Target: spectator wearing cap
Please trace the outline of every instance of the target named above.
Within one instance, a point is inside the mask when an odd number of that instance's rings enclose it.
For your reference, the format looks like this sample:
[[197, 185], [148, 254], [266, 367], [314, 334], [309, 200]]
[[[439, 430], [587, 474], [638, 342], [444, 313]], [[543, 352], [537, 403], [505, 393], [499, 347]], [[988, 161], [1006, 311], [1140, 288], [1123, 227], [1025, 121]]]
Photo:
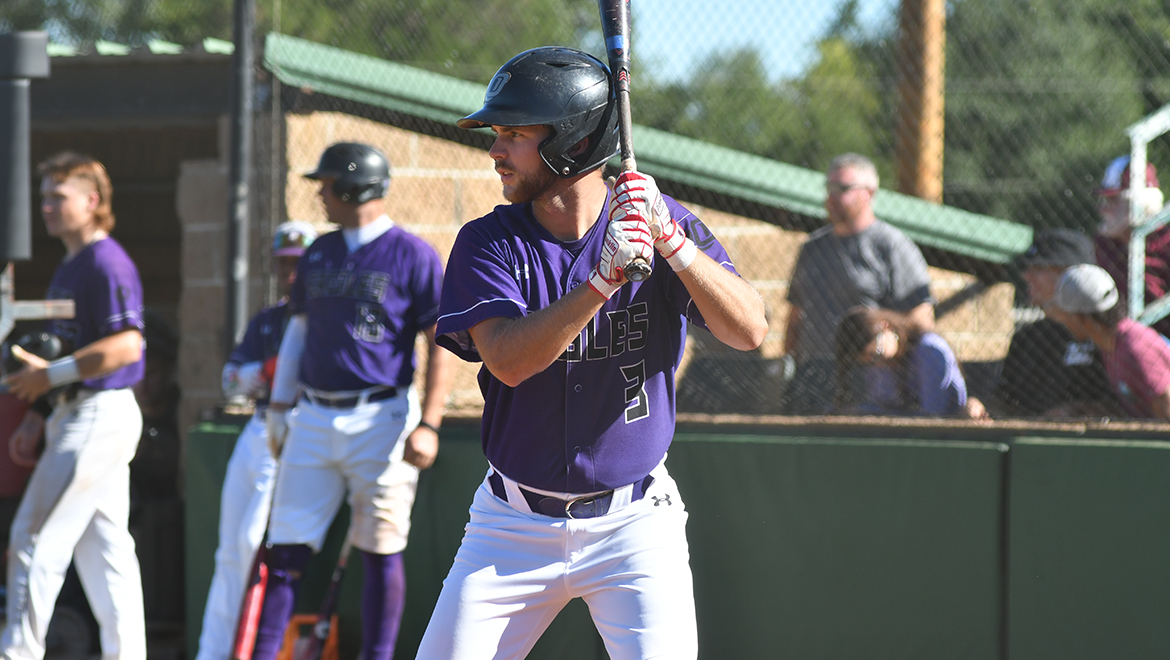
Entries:
[[1109, 383], [1126, 414], [1135, 418], [1155, 418], [1170, 419], [1170, 345], [1154, 330], [1126, 317], [1117, 287], [1109, 273], [1096, 265], [1082, 264], [1065, 270], [1057, 285], [1053, 315], [1079, 340], [1090, 340], [1101, 350]]
[[[1129, 156], [1122, 156], [1113, 160], [1107, 168], [1100, 187], [1094, 191], [1097, 197], [1101, 220], [1095, 240], [1096, 263], [1107, 271], [1115, 282], [1124, 307], [1128, 294], [1128, 267], [1129, 243], [1132, 232], [1130, 212], [1131, 203]], [[1149, 304], [1170, 292], [1170, 226], [1166, 226], [1149, 235], [1146, 240], [1145, 277], [1145, 303]], [[1163, 208], [1163, 195], [1159, 188], [1156, 169], [1153, 164], [1147, 164], [1145, 181], [1146, 187], [1137, 194], [1138, 222], [1144, 222]], [[1170, 317], [1165, 317], [1151, 326], [1163, 335], [1170, 336]]]
[[[1091, 341], [1078, 341], [1064, 325], [1047, 316], [1016, 328], [1004, 362], [995, 396], [1001, 409], [995, 411], [998, 415], [1026, 417], [1034, 416], [1061, 417], [1104, 414], [1114, 407], [1100, 354]], [[1092, 240], [1082, 232], [1064, 228], [1037, 230], [1032, 246], [1015, 262], [1023, 274], [1031, 304], [1046, 312], [1052, 304], [1059, 279], [1065, 269], [1078, 264], [1093, 264], [1094, 254]]]

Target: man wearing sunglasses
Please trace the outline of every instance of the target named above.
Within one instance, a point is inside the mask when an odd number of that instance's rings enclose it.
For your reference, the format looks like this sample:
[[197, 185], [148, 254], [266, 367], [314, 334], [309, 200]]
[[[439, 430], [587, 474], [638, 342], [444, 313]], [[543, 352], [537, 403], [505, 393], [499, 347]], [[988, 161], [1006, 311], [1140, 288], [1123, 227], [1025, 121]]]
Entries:
[[926, 333], [934, 329], [934, 309], [926, 263], [917, 246], [898, 230], [875, 217], [872, 202], [880, 184], [875, 165], [866, 157], [850, 152], [833, 158], [827, 171], [825, 208], [829, 225], [812, 232], [801, 249], [789, 285], [788, 299], [790, 307], [785, 336], [785, 351], [796, 363], [795, 375], [784, 393], [782, 408], [787, 415], [812, 415], [824, 413], [835, 398], [833, 340], [837, 325], [848, 310], [858, 306], [879, 307], [905, 315], [910, 325]]

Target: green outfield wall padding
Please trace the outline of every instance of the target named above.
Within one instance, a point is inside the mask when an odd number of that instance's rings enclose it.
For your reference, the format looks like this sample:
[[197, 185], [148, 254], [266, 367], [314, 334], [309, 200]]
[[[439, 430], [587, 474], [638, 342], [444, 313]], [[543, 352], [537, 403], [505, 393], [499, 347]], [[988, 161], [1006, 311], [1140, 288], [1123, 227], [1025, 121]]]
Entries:
[[1002, 453], [997, 443], [944, 443], [911, 441], [817, 440], [754, 437], [720, 438], [680, 434], [666, 462], [687, 504], [702, 658], [996, 658], [999, 602], [999, 493]]
[[1010, 658], [1031, 660], [1170, 659], [1170, 442], [1073, 441], [1030, 438], [1015, 442], [1012, 450], [1010, 566]]
[[[891, 437], [891, 427], [842, 431], [681, 425], [667, 462], [690, 512], [689, 530], [702, 660], [838, 658], [1073, 660], [1170, 657], [1170, 442], [1006, 437], [1002, 432], [966, 433], [963, 440], [932, 440], [921, 431], [906, 430], [907, 439]], [[448, 420], [436, 466], [422, 473], [407, 552], [407, 606], [396, 658], [413, 659], [467, 521], [467, 509], [487, 467], [480, 448], [477, 421]], [[187, 464], [187, 575], [188, 657], [193, 657], [215, 549], [220, 484], [239, 425], [198, 426], [189, 433]], [[529, 657], [534, 660], [604, 660], [608, 657], [581, 601], [574, 601], [557, 618]], [[339, 611], [343, 658], [355, 658], [360, 641], [361, 560], [355, 553], [345, 581]], [[297, 610], [311, 613], [320, 601], [347, 521], [338, 520], [308, 570]]]

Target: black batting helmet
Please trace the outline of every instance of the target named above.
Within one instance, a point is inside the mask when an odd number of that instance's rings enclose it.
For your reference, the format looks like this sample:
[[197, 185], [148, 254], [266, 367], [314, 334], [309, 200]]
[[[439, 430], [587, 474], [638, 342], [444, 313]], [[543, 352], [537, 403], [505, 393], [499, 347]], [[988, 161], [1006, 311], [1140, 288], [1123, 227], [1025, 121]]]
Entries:
[[[611, 89], [609, 69], [598, 59], [582, 51], [560, 47], [543, 47], [522, 52], [503, 65], [489, 83], [482, 109], [456, 122], [459, 127], [471, 129], [494, 125], [505, 126], [549, 125], [553, 133], [539, 146], [542, 158], [558, 176], [568, 177], [600, 167], [617, 153], [619, 145], [618, 122], [615, 97]], [[570, 152], [581, 140], [587, 140], [586, 148], [575, 156]]]
[[315, 170], [304, 175], [306, 178], [318, 180], [333, 178], [332, 191], [341, 201], [353, 204], [359, 204], [384, 197], [389, 187], [390, 176], [388, 160], [380, 151], [366, 144], [342, 142], [332, 145], [323, 152]]

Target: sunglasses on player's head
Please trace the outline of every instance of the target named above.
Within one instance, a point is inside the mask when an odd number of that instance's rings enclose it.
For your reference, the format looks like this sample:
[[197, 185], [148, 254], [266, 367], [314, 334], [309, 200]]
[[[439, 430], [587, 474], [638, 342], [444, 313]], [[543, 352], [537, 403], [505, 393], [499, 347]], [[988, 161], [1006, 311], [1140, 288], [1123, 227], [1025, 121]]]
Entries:
[[861, 183], [844, 184], [831, 181], [826, 184], [827, 193], [831, 195], [840, 195], [846, 192], [856, 189], [869, 189], [868, 185]]

